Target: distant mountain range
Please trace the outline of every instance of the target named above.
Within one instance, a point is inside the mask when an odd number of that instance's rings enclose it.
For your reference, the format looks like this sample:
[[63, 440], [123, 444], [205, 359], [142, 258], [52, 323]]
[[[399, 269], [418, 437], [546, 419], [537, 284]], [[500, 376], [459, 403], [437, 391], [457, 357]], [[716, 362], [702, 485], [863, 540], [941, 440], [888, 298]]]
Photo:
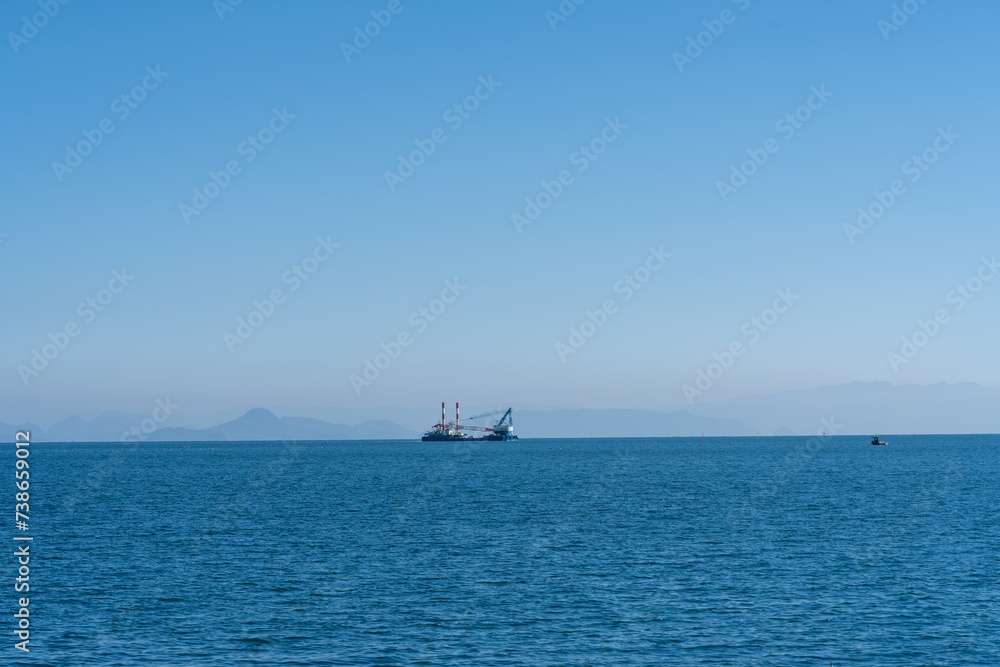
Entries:
[[522, 437], [544, 437], [548, 438], [569, 437], [656, 437], [695, 436], [703, 434], [722, 436], [734, 436], [755, 435], [751, 427], [735, 419], [699, 416], [686, 411], [664, 412], [619, 409], [593, 410], [582, 409], [540, 411], [522, 410], [514, 413], [516, 431]]
[[[550, 411], [521, 411], [515, 413], [517, 428], [522, 437], [647, 437], [709, 434], [722, 435], [752, 435], [751, 428], [735, 420], [699, 416], [684, 412], [663, 413], [632, 410], [554, 410]], [[259, 408], [250, 410], [237, 419], [204, 429], [166, 427], [142, 434], [142, 440], [162, 442], [175, 441], [347, 440], [418, 439], [422, 433], [386, 420], [368, 420], [356, 425], [337, 424], [306, 417], [277, 416], [269, 410]], [[76, 416], [59, 421], [46, 431], [31, 425], [19, 426], [0, 424], [0, 430], [10, 433], [19, 428], [32, 430], [32, 440], [36, 442], [116, 442], [128, 437], [133, 428], [142, 424], [144, 417], [108, 411], [88, 423]], [[151, 430], [152, 421], [145, 418]]]
[[[514, 409], [515, 430], [521, 438], [592, 437], [634, 437], [784, 435], [808, 435], [823, 430], [839, 434], [1000, 433], [1000, 389], [974, 384], [894, 385], [884, 382], [857, 382], [802, 391], [792, 391], [762, 396], [751, 396], [715, 403], [697, 404], [681, 412], [611, 409]], [[137, 427], [148, 427], [141, 439], [157, 441], [338, 440], [417, 439], [437, 416], [435, 409], [389, 408], [352, 411], [344, 408], [283, 408], [282, 412], [312, 412], [347, 420], [353, 416], [384, 414], [386, 419], [371, 418], [351, 426], [305, 416], [278, 416], [266, 409], [251, 409], [237, 418], [204, 428], [165, 427], [154, 430], [150, 416], [107, 411], [89, 422], [74, 416], [59, 421], [46, 430], [29, 424], [20, 426], [0, 423], [0, 431], [10, 434], [19, 429], [31, 429], [34, 442], [116, 442]], [[203, 415], [194, 419], [203, 424], [213, 423]]]
[[833, 418], [838, 434], [937, 434], [1000, 433], [1000, 389], [972, 383], [920, 385], [893, 385], [887, 382], [852, 382], [844, 384], [758, 396], [748, 396], [716, 403], [697, 404], [688, 410], [703, 416], [733, 418], [747, 424], [761, 434], [813, 434], [825, 427], [820, 420]]
[[251, 410], [238, 419], [208, 429], [164, 428], [156, 431], [150, 436], [150, 440], [161, 441], [236, 441], [269, 440], [356, 440], [408, 439], [417, 438], [420, 434], [386, 420], [369, 420], [355, 426], [331, 423], [316, 419], [303, 417], [278, 417], [268, 410], [259, 408]]
[[108, 411], [88, 423], [76, 416], [60, 421], [47, 430], [30, 425], [14, 426], [0, 423], [0, 429], [8, 433], [18, 430], [31, 429], [33, 442], [119, 442], [136, 427], [140, 427], [141, 439], [151, 441], [235, 441], [258, 440], [337, 440], [404, 439], [418, 438], [420, 434], [391, 422], [382, 420], [369, 420], [356, 425], [336, 424], [304, 417], [278, 417], [267, 409], [253, 409], [237, 419], [210, 428], [198, 429], [167, 427], [142, 434], [141, 425], [146, 417]]

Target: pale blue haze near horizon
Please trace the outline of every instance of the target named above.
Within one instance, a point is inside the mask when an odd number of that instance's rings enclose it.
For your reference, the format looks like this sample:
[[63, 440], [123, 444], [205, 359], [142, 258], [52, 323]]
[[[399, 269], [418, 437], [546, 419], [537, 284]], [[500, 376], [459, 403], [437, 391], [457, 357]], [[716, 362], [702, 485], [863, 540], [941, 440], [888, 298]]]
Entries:
[[[403, 11], [348, 64], [339, 46], [388, 2], [242, 3], [220, 21], [210, 0], [196, 2], [99, 5], [71, 2], [15, 52], [5, 36], [0, 74], [5, 95], [0, 258], [3, 264], [0, 419], [113, 410], [146, 412], [156, 397], [169, 396], [194, 413], [243, 405], [434, 406], [440, 401], [663, 409], [687, 406], [681, 388], [741, 335], [740, 326], [772, 304], [777, 289], [790, 289], [799, 299], [705, 394], [703, 401], [855, 381], [904, 383], [971, 382], [997, 387], [1000, 359], [995, 353], [1000, 279], [957, 312], [946, 295], [996, 253], [997, 65], [997, 3], [929, 1], [885, 40], [876, 24], [893, 13], [893, 2], [762, 2], [618, 3], [589, 0], [553, 31], [544, 14], [560, 3], [519, 1], [451, 7], [402, 0]], [[516, 231], [510, 217], [569, 165], [572, 152], [598, 135], [610, 117], [629, 127], [532, 225]], [[348, 381], [398, 333], [414, 330], [407, 319], [456, 278], [468, 289], [358, 396]], [[17, 371], [94, 295], [124, 266], [136, 279], [27, 385]], [[289, 297], [252, 336], [230, 353], [222, 335], [276, 287]], [[177, 207], [234, 158], [244, 169], [201, 214], [184, 223]], [[872, 227], [850, 244], [842, 227], [896, 178], [908, 189]], [[59, 183], [51, 165], [105, 117], [113, 118], [115, 131]], [[393, 193], [383, 174], [440, 126], [449, 138]], [[604, 326], [564, 363], [554, 347], [609, 297], [620, 306]], [[715, 184], [772, 136], [782, 147], [724, 203]], [[952, 318], [915, 357], [895, 372], [886, 357], [940, 308]], [[319, 236], [341, 246], [298, 291], [290, 292], [281, 275], [313, 251]], [[296, 116], [252, 163], [243, 162], [236, 146], [267, 123], [276, 107]], [[672, 55], [728, 8], [736, 20], [680, 73]], [[660, 246], [673, 257], [625, 303], [612, 286]], [[941, 127], [961, 136], [916, 183], [901, 174], [904, 162], [934, 143]], [[824, 85], [833, 96], [787, 141], [774, 124]], [[476, 90], [480, 76], [501, 84], [458, 129], [451, 130], [441, 114]], [[168, 76], [122, 121], [110, 103], [144, 79], [147, 66]], [[17, 32], [38, 3], [14, 0], [0, 7], [2, 33]]]

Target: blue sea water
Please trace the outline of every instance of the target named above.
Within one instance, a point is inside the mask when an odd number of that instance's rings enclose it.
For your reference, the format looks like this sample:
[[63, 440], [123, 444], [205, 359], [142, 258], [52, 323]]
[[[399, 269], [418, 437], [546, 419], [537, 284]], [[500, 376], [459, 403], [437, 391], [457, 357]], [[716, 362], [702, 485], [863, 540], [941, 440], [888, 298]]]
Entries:
[[[8, 614], [0, 664], [77, 666], [154, 665], [1000, 665], [1000, 471], [997, 436], [887, 436], [889, 447], [868, 447], [864, 437], [534, 440], [456, 445], [447, 443], [385, 442], [31, 445], [31, 653], [14, 650], [13, 618]], [[15, 611], [16, 560], [10, 555], [0, 569], [4, 610]], [[12, 446], [3, 459], [13, 479]]]

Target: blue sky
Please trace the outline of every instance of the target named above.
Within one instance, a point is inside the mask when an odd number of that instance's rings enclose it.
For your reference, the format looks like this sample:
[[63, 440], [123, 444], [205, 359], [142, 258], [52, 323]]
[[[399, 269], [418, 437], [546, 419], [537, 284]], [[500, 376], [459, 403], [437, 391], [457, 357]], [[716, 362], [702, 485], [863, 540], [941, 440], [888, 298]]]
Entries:
[[[16, 38], [40, 4], [19, 0], [3, 3], [4, 160], [0, 258], [4, 263], [0, 419], [147, 408], [158, 397], [171, 396], [193, 413], [241, 405], [434, 406], [439, 400], [560, 406], [674, 408], [689, 405], [682, 390], [736, 341], [746, 349], [695, 401], [853, 381], [997, 383], [1000, 361], [995, 353], [1000, 280], [989, 282], [961, 309], [947, 296], [999, 250], [992, 208], [998, 149], [996, 3], [928, 1], [885, 39], [878, 22], [892, 20], [893, 2], [586, 2], [553, 28], [547, 15], [559, 2], [517, 1], [458, 7], [400, 0], [390, 23], [348, 62], [341, 46], [390, 2], [244, 2], [220, 18], [212, 1], [64, 6], [29, 38]], [[843, 227], [898, 178], [906, 191], [852, 244]], [[771, 137], [780, 148], [724, 202], [716, 185]], [[566, 169], [573, 180], [541, 215], [518, 233], [510, 219]], [[384, 174], [440, 128], [447, 137], [404, 182], [389, 190]], [[115, 127], [61, 182], [52, 165], [106, 118]], [[224, 336], [277, 288], [285, 298], [245, 342], [228, 346]], [[232, 160], [240, 170], [202, 212], [186, 221], [179, 209]], [[949, 320], [897, 370], [887, 357], [941, 308]], [[564, 362], [557, 349], [607, 299], [615, 300], [614, 314]], [[136, 277], [90, 322], [77, 309], [124, 267]], [[628, 301], [614, 286], [646, 262], [651, 245], [672, 256]], [[368, 386], [350, 380], [403, 332], [413, 340]], [[772, 305], [780, 288], [799, 297], [758, 340], [740, 330]], [[17, 370], [72, 321], [80, 330], [36, 375]], [[725, 11], [730, 22], [682, 72], [673, 58]], [[318, 238], [340, 245], [295, 291], [285, 273], [315, 252]], [[914, 183], [902, 169], [949, 128], [955, 140]], [[457, 278], [463, 290], [425, 330], [410, 318]], [[814, 87], [832, 93], [788, 139], [774, 124], [807, 103]], [[578, 148], [601, 136], [608, 120], [627, 126], [581, 173]], [[285, 125], [250, 162], [245, 142], [270, 124], [277, 109]], [[483, 98], [456, 129], [444, 114], [478, 89]], [[124, 119], [118, 102], [145, 79], [147, 87]], [[487, 96], [479, 78], [499, 83]]]

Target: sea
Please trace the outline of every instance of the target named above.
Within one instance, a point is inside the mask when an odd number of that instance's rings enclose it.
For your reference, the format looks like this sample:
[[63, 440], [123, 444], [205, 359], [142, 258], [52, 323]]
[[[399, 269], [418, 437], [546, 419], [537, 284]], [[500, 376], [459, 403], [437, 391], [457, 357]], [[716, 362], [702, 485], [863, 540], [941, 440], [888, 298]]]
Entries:
[[[29, 528], [14, 529], [14, 446], [5, 451], [10, 527], [0, 577], [5, 620], [0, 665], [85, 666], [527, 665], [1000, 666], [1000, 435], [883, 436], [889, 446], [869, 446], [866, 436], [713, 438], [523, 439], [516, 442], [426, 443], [414, 441], [31, 444]], [[18, 568], [13, 537], [30, 535], [30, 593], [14, 593]], [[29, 596], [30, 652], [15, 649], [18, 599]]]

